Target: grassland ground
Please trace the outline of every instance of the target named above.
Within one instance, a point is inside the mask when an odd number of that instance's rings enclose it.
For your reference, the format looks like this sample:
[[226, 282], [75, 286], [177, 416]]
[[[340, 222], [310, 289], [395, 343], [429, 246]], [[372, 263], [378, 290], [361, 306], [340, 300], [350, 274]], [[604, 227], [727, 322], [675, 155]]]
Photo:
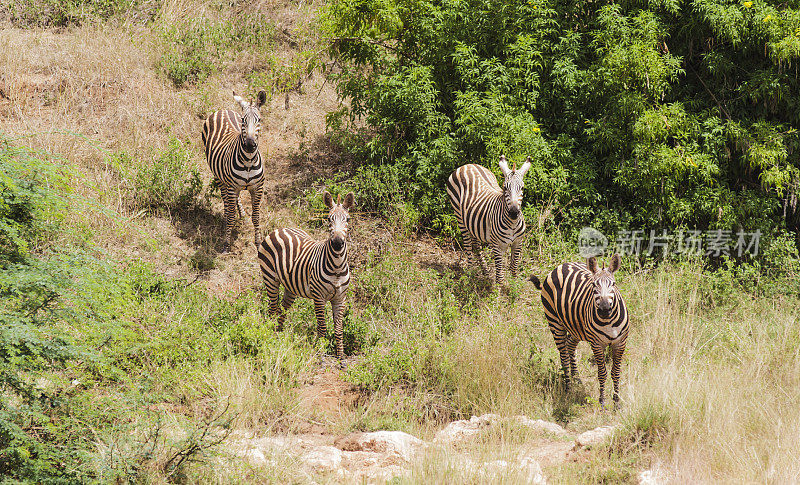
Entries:
[[[250, 225], [241, 223], [232, 253], [220, 256], [222, 200], [212, 191], [199, 139], [202, 118], [214, 109], [232, 107], [231, 88], [249, 95], [266, 86], [271, 95], [262, 130], [262, 144], [269, 171], [262, 228], [300, 226], [324, 238], [318, 190], [331, 179], [327, 189], [345, 190], [356, 163], [325, 136], [325, 115], [339, 106], [335, 90], [322, 71], [326, 63], [313, 21], [317, 2], [260, 2], [252, 8], [267, 22], [254, 38], [241, 36], [225, 19], [242, 19], [239, 7], [199, 1], [166, 2], [149, 23], [115, 18], [59, 28], [2, 25], [0, 32], [0, 129], [3, 163], [61, 174], [67, 184], [49, 189], [65, 204], [57, 211], [44, 213], [59, 229], [33, 241], [30, 254], [47, 263], [80, 255], [62, 305], [72, 313], [55, 324], [95, 356], [46, 374], [44, 384], [68, 399], [50, 412], [60, 424], [58, 440], [79, 451], [74, 463], [89, 464], [78, 478], [112, 481], [254, 483], [337, 482], [335, 473], [308, 474], [288, 455], [281, 466], [254, 465], [228, 453], [235, 432], [254, 437], [317, 435], [325, 444], [355, 431], [400, 430], [430, 441], [446, 423], [488, 413], [546, 419], [562, 424], [571, 435], [602, 425], [619, 425], [614, 439], [563, 461], [542, 461], [548, 481], [560, 483], [633, 482], [639, 471], [657, 467], [669, 482], [794, 482], [800, 480], [800, 457], [794, 442], [800, 433], [800, 301], [794, 293], [762, 289], [733, 268], [708, 273], [698, 262], [679, 261], [649, 268], [626, 260], [617, 279], [634, 318], [623, 365], [622, 409], [616, 413], [598, 408], [596, 371], [584, 343], [578, 353], [580, 385], [568, 395], [560, 389], [558, 357], [533, 287], [519, 278], [504, 292], [493, 291], [451, 242], [415, 232], [400, 209], [379, 216], [355, 212], [351, 230], [353, 280], [345, 322], [346, 370], [332, 365], [330, 339], [315, 339], [312, 303], [298, 300], [280, 333], [262, 301]], [[542, 230], [538, 221], [525, 248], [523, 269], [541, 275], [555, 264], [576, 258], [570, 237]], [[453, 457], [431, 451], [413, 462], [408, 482], [520, 482], [519, 476], [456, 475]], [[468, 453], [488, 461], [507, 457], [541, 436], [500, 429], [469, 445]], [[191, 60], [174, 46], [188, 45], [197, 26], [183, 18], [187, 10], [216, 31], [219, 47]], [[545, 203], [534, 212], [549, 218]]]

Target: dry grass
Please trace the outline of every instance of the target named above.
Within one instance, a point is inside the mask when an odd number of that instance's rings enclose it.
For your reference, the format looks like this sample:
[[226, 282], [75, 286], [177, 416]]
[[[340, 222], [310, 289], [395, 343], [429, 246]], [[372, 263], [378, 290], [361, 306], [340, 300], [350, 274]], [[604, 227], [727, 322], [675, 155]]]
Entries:
[[755, 300], [747, 295], [737, 295], [729, 305], [711, 310], [701, 308], [697, 287], [702, 285], [703, 276], [690, 271], [661, 271], [649, 277], [634, 277], [626, 284], [640, 289], [633, 306], [643, 318], [636, 322], [639, 327], [630, 342], [622, 420], [640, 440], [645, 441], [650, 431], [660, 451], [655, 455], [675, 482], [794, 482], [800, 479], [800, 457], [792, 443], [799, 432], [800, 412], [796, 390], [800, 384], [800, 332], [797, 319], [797, 301], [792, 299]]

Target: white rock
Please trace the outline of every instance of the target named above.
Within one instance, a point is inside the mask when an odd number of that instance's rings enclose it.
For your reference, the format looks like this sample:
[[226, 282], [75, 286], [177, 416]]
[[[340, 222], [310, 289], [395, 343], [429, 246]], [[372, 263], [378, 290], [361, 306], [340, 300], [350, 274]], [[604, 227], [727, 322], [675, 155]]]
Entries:
[[587, 431], [579, 435], [575, 440], [575, 448], [592, 446], [603, 442], [610, 438], [613, 434], [616, 428], [615, 426], [602, 426], [591, 430]]
[[438, 432], [433, 439], [433, 443], [453, 443], [474, 436], [493, 425], [499, 420], [499, 416], [495, 414], [486, 414], [479, 417], [474, 416], [469, 420], [462, 420], [449, 423], [446, 427]]
[[304, 454], [301, 459], [309, 466], [316, 471], [334, 471], [340, 467], [342, 460], [342, 452], [337, 448], [330, 446], [319, 446], [312, 449]]
[[545, 485], [546, 483], [541, 467], [537, 461], [532, 458], [528, 457], [523, 458], [520, 462], [511, 464], [504, 460], [497, 460], [489, 462], [477, 463], [466, 457], [462, 457], [460, 461], [463, 468], [471, 473], [477, 473], [484, 480], [491, 482], [501, 479], [511, 473], [518, 473], [520, 478], [524, 478], [525, 483], [536, 485]]
[[367, 451], [381, 453], [393, 453], [399, 456], [406, 462], [410, 462], [419, 449], [425, 445], [425, 442], [407, 433], [396, 431], [378, 431], [367, 433], [356, 433], [337, 440], [336, 445], [341, 449], [347, 451]]
[[660, 485], [667, 482], [665, 478], [658, 467], [655, 467], [654, 469], [642, 471], [638, 476], [638, 485]]
[[538, 431], [547, 432], [552, 434], [561, 436], [567, 433], [564, 428], [556, 423], [546, 421], [539, 419], [533, 420], [525, 416], [520, 415], [512, 417], [510, 422]]
[[243, 454], [243, 457], [251, 463], [255, 465], [263, 465], [267, 463], [267, 459], [265, 454], [261, 450], [257, 449], [246, 450]]
[[526, 482], [535, 485], [544, 485], [547, 483], [543, 472], [541, 466], [537, 461], [530, 457], [525, 457], [520, 461], [519, 466], [526, 478]]

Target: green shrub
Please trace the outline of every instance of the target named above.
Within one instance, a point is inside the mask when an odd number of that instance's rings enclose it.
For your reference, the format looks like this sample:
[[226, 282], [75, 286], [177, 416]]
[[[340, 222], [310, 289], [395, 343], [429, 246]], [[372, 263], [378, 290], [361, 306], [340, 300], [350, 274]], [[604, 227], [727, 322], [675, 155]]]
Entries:
[[230, 57], [240, 57], [270, 46], [275, 36], [275, 28], [271, 20], [263, 15], [245, 12], [223, 21], [216, 21], [205, 18], [189, 18], [182, 22], [162, 24], [160, 34], [162, 54], [157, 64], [160, 70], [178, 87], [201, 82], [230, 63]]
[[138, 21], [143, 23], [151, 19], [157, 14], [160, 3], [152, 0], [10, 0], [0, 7], [0, 13], [6, 10], [13, 25], [24, 27], [46, 27], [50, 26], [59, 27], [82, 24], [93, 21], [115, 18]]
[[800, 12], [796, 6], [774, 1], [721, 4], [700, 0], [688, 4], [631, 2], [593, 7], [561, 2], [445, 1], [400, 2], [337, 0], [327, 4], [323, 23], [334, 39], [330, 52], [342, 66], [334, 75], [339, 94], [351, 103], [327, 117], [331, 138], [380, 173], [392, 171], [403, 190], [402, 197], [419, 211], [421, 224], [436, 231], [452, 232], [451, 213], [443, 185], [454, 168], [465, 163], [480, 163], [495, 170], [500, 153], [518, 164], [530, 155], [533, 165], [526, 178], [525, 203], [552, 207], [554, 221], [568, 234], [588, 224], [612, 233], [625, 228], [760, 229], [766, 235], [785, 224], [793, 233], [800, 225], [795, 201], [800, 171], [796, 155], [800, 145], [797, 93], [800, 82], [782, 67], [795, 61], [800, 43], [795, 31]]
[[174, 138], [169, 141], [168, 148], [148, 162], [141, 163], [136, 167], [133, 181], [135, 205], [140, 208], [152, 209], [158, 212], [185, 210], [196, 204], [203, 187], [199, 172], [191, 166], [191, 156], [186, 145]]
[[60, 387], [56, 373], [79, 359], [90, 363], [92, 356], [56, 324], [78, 316], [83, 296], [72, 291], [85, 272], [83, 264], [94, 264], [94, 259], [73, 253], [61, 243], [45, 257], [41, 252], [59, 228], [59, 222], [68, 209], [62, 192], [65, 176], [57, 171], [56, 164], [32, 152], [16, 149], [0, 139], [0, 384], [4, 397], [0, 403], [0, 476], [13, 480], [43, 481], [55, 479], [78, 480], [85, 475], [74, 466], [77, 460], [69, 431], [74, 422], [63, 420], [61, 400], [56, 397]]

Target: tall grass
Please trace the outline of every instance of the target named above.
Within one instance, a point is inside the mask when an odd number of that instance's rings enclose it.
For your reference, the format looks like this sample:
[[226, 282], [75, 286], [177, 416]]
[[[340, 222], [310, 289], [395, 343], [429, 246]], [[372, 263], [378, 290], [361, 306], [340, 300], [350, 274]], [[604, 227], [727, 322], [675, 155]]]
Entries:
[[781, 296], [756, 299], [746, 293], [733, 294], [725, 303], [703, 309], [703, 302], [714, 297], [708, 294], [707, 275], [685, 268], [660, 268], [651, 275], [631, 278], [627, 285], [637, 289], [631, 306], [642, 316], [634, 321], [637, 327], [631, 338], [622, 419], [628, 431], [628, 438], [643, 446], [657, 446], [658, 458], [676, 481], [696, 481], [793, 482], [800, 478], [798, 455], [791, 443], [797, 435], [800, 418], [797, 389], [800, 382], [800, 330], [797, 319], [799, 302], [793, 297]]

